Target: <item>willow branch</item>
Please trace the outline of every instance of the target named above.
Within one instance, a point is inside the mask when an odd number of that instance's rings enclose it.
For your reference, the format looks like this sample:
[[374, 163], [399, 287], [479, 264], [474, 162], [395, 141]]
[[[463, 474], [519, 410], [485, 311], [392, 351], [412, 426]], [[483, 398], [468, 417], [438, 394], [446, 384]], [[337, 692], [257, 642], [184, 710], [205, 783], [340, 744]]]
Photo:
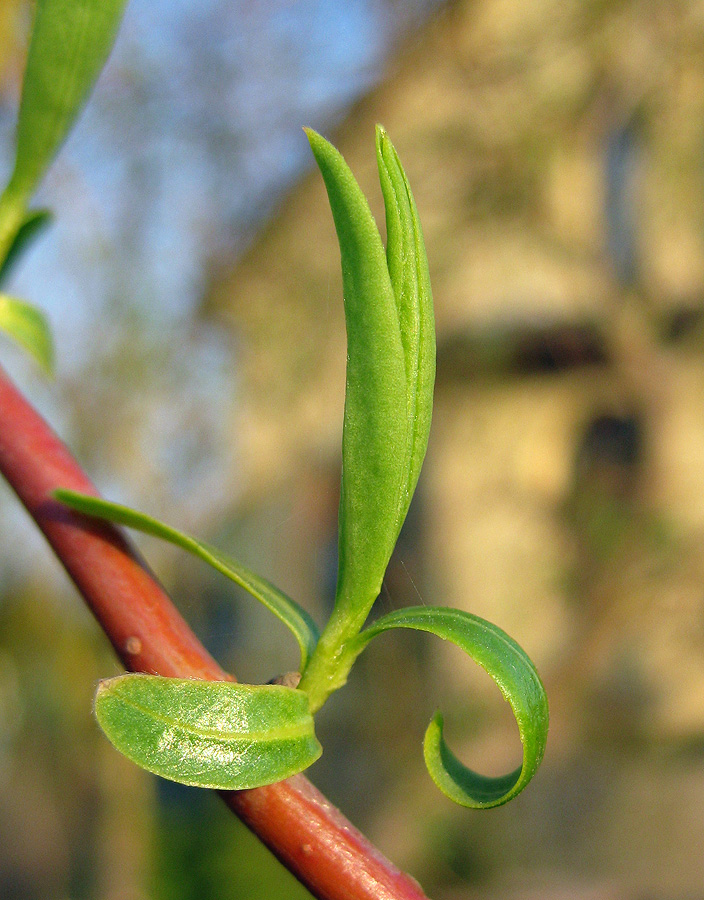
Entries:
[[[96, 490], [61, 441], [0, 369], [0, 470], [36, 522], [106, 634], [127, 669], [169, 676], [215, 680], [232, 679], [204, 649], [145, 563], [120, 530], [108, 524], [90, 520], [63, 507], [51, 498], [57, 487], [95, 494]], [[280, 783], [251, 790], [221, 793], [225, 802], [299, 880], [320, 900], [423, 900], [425, 896], [417, 883], [390, 863], [309, 781], [300, 775]]]

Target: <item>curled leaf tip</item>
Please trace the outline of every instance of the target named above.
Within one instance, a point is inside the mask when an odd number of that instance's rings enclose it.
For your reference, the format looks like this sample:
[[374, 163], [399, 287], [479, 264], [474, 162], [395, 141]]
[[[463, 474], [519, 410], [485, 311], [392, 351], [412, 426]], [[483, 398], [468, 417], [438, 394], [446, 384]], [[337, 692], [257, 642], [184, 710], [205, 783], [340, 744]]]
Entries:
[[386, 615], [363, 631], [357, 638], [356, 653], [361, 652], [371, 639], [387, 630], [400, 627], [426, 631], [454, 644], [464, 651], [490, 675], [511, 707], [517, 722], [523, 750], [523, 763], [518, 769], [504, 776], [488, 777], [467, 768], [450, 750], [443, 737], [443, 716], [437, 712], [427, 729], [424, 740], [424, 757], [429, 773], [438, 787], [448, 798], [465, 807], [486, 808], [502, 805], [520, 793], [536, 772], [544, 754], [547, 738], [549, 713], [546, 694], [535, 667], [522, 648], [497, 626], [467, 612], [441, 607], [409, 607]]
[[504, 804], [514, 797], [527, 783], [533, 772], [523, 778], [523, 766], [506, 775], [497, 777], [484, 776], [466, 767], [449, 748], [444, 739], [443, 732], [444, 723], [442, 715], [437, 711], [426, 731], [424, 741], [424, 757], [427, 769], [438, 788], [450, 799], [460, 805], [471, 808], [489, 808]]

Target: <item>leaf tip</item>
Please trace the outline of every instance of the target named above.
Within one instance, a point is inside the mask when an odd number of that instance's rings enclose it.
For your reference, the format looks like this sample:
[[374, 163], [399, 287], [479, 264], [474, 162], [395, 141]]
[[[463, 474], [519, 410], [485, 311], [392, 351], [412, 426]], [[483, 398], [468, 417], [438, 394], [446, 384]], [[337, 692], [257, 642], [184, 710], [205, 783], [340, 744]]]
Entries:
[[126, 678], [132, 677], [132, 675], [128, 673], [119, 674], [121, 675], [100, 679], [96, 689], [95, 699], [105, 696], [106, 694], [113, 693]]
[[441, 792], [452, 801], [466, 808], [487, 809], [505, 804], [523, 789], [533, 774], [526, 776], [523, 765], [505, 776], [491, 777], [482, 775], [468, 768], [454, 755], [445, 742], [443, 733], [444, 721], [441, 713], [436, 712], [427, 728], [424, 739], [424, 758], [429, 774]]
[[331, 146], [327, 140], [318, 132], [313, 128], [305, 126], [303, 130], [313, 151], [317, 158], [317, 151], [327, 146]]

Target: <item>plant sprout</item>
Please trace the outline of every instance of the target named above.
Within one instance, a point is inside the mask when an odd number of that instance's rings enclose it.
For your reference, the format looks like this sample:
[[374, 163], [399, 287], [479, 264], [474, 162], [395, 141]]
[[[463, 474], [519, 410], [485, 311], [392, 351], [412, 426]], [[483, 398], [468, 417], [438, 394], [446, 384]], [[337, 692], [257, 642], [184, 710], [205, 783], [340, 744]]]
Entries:
[[[425, 631], [460, 647], [492, 677], [515, 714], [523, 749], [522, 766], [502, 777], [486, 777], [465, 767], [443, 741], [443, 717], [437, 712], [424, 734], [424, 758], [430, 775], [443, 793], [462, 806], [485, 808], [503, 804], [520, 792], [536, 772], [544, 753], [548, 724], [547, 698], [535, 668], [523, 650], [498, 627], [470, 613], [444, 607], [419, 606], [400, 609], [366, 624], [411, 502], [426, 451], [431, 420], [435, 365], [434, 317], [427, 259], [418, 213], [405, 172], [385, 130], [376, 127], [376, 153], [386, 217], [386, 249], [362, 191], [340, 153], [316, 131], [305, 131], [326, 187], [340, 246], [348, 352], [343, 430], [337, 585], [332, 615], [321, 631], [309, 613], [283, 592], [224, 553], [145, 514], [92, 496], [59, 489], [54, 496], [73, 510], [156, 536], [191, 552], [245, 589], [288, 627], [300, 647], [300, 682], [296, 688], [281, 684], [251, 685], [126, 674], [100, 682], [95, 699], [96, 720], [115, 747], [143, 768], [181, 783], [220, 789], [244, 789], [275, 783], [309, 767], [322, 753], [314, 731], [314, 715], [345, 682], [356, 659], [374, 637], [395, 628]], [[46, 211], [28, 209], [32, 194], [71, 125], [111, 48], [125, 0], [39, 0], [20, 105], [15, 167], [0, 200], [0, 280], [35, 233], [49, 221]], [[52, 352], [48, 329], [42, 315], [27, 303], [0, 293], [0, 327], [27, 348], [47, 371], [51, 368]]]
[[270, 783], [304, 770], [321, 755], [312, 718], [332, 693], [344, 685], [354, 661], [374, 637], [393, 628], [409, 628], [429, 632], [460, 647], [490, 674], [513, 709], [523, 746], [523, 765], [506, 776], [489, 778], [464, 767], [443, 740], [443, 718], [437, 712], [425, 733], [424, 758], [432, 779], [451, 800], [469, 807], [492, 807], [506, 802], [523, 789], [538, 768], [545, 747], [548, 718], [546, 695], [534, 666], [522, 649], [498, 627], [466, 612], [442, 607], [409, 607], [384, 616], [365, 628], [416, 486], [427, 444], [431, 418], [435, 365], [434, 319], [427, 261], [419, 218], [409, 184], [394, 147], [383, 128], [376, 127], [376, 152], [387, 222], [386, 252], [364, 195], [340, 153], [314, 130], [306, 132], [325, 183], [340, 244], [348, 351], [338, 545], [338, 578], [333, 612], [321, 633], [308, 613], [277, 588], [218, 551], [139, 512], [93, 497], [58, 490], [56, 497], [74, 510], [160, 537], [194, 553], [247, 590], [288, 626], [299, 644], [301, 681], [296, 689], [279, 685], [214, 684], [144, 675], [124, 675], [101, 683], [95, 701], [97, 718], [106, 735], [119, 750], [146, 769], [183, 783], [222, 788], [243, 788]]

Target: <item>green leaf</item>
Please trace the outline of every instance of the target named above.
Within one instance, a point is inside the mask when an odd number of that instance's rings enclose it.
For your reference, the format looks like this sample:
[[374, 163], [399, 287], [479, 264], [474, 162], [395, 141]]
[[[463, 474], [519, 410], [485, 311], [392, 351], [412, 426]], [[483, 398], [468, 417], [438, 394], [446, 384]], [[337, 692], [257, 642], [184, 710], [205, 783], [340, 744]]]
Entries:
[[7, 255], [0, 266], [0, 285], [7, 276], [13, 266], [34, 240], [51, 222], [52, 216], [49, 210], [41, 209], [28, 212], [18, 229], [12, 242], [7, 251]]
[[65, 138], [106, 61], [114, 42], [127, 0], [38, 0], [23, 84], [17, 131], [17, 150], [15, 167], [8, 189], [8, 193], [30, 196]]
[[308, 129], [307, 134], [327, 190], [340, 247], [348, 349], [346, 391], [343, 430], [343, 457], [339, 522], [339, 560], [336, 611], [343, 610], [354, 632], [359, 630], [381, 588], [381, 583], [398, 534], [398, 500], [406, 481], [404, 467], [407, 447], [406, 374], [398, 311], [381, 238], [364, 195], [340, 153], [320, 135]]
[[362, 632], [350, 646], [349, 652], [357, 656], [374, 636], [393, 628], [409, 628], [429, 632], [460, 647], [492, 677], [511, 706], [516, 719], [523, 748], [523, 764], [515, 771], [502, 777], [486, 777], [465, 767], [449, 749], [444, 741], [442, 716], [437, 713], [427, 729], [424, 742], [424, 753], [426, 765], [432, 778], [443, 793], [458, 804], [475, 808], [488, 808], [503, 804], [518, 794], [534, 775], [543, 757], [548, 733], [548, 704], [544, 689], [533, 663], [517, 643], [498, 627], [470, 613], [448, 608], [412, 607], [396, 611], [380, 619]]
[[54, 358], [51, 334], [46, 320], [42, 313], [33, 306], [15, 298], [0, 293], [0, 328], [10, 336], [31, 355], [47, 375], [52, 375]]
[[416, 486], [427, 447], [431, 421], [435, 372], [435, 332], [432, 296], [427, 258], [422, 231], [416, 206], [407, 178], [394, 147], [383, 128], [377, 125], [376, 134], [377, 159], [386, 215], [387, 243], [386, 253], [389, 271], [397, 303], [406, 374], [406, 411], [407, 423], [406, 482], [399, 498], [398, 527], [400, 531]]
[[308, 613], [294, 601], [265, 579], [260, 577], [220, 551], [177, 530], [151, 517], [127, 507], [98, 498], [60, 488], [54, 495], [60, 502], [81, 513], [110, 521], [165, 540], [193, 554], [239, 585], [276, 615], [291, 631], [299, 644], [301, 652], [301, 670], [303, 670], [318, 640], [318, 627]]
[[177, 679], [141, 674], [128, 674], [100, 682], [95, 699], [95, 711], [99, 724], [113, 745], [137, 765], [165, 778], [189, 785], [227, 790], [252, 788], [280, 781], [307, 768], [321, 755], [321, 747], [315, 736], [307, 696], [300, 691], [276, 685], [246, 685], [235, 683]]
[[38, 0], [24, 77], [17, 129], [15, 166], [10, 180], [0, 200], [0, 263], [4, 260], [17, 232], [24, 220], [27, 203], [70, 129], [111, 50], [127, 0]]
[[413, 494], [427, 446], [431, 418], [435, 364], [434, 320], [427, 261], [419, 219], [409, 184], [392, 143], [381, 127], [376, 130], [377, 161], [386, 211], [388, 242], [386, 251], [364, 195], [340, 153], [317, 133], [306, 130], [327, 190], [340, 247], [348, 350], [339, 529], [338, 580], [334, 609], [301, 684], [311, 697], [311, 708], [316, 711], [331, 692], [344, 684], [349, 670], [343, 663], [346, 643], [359, 632], [378, 593]]

